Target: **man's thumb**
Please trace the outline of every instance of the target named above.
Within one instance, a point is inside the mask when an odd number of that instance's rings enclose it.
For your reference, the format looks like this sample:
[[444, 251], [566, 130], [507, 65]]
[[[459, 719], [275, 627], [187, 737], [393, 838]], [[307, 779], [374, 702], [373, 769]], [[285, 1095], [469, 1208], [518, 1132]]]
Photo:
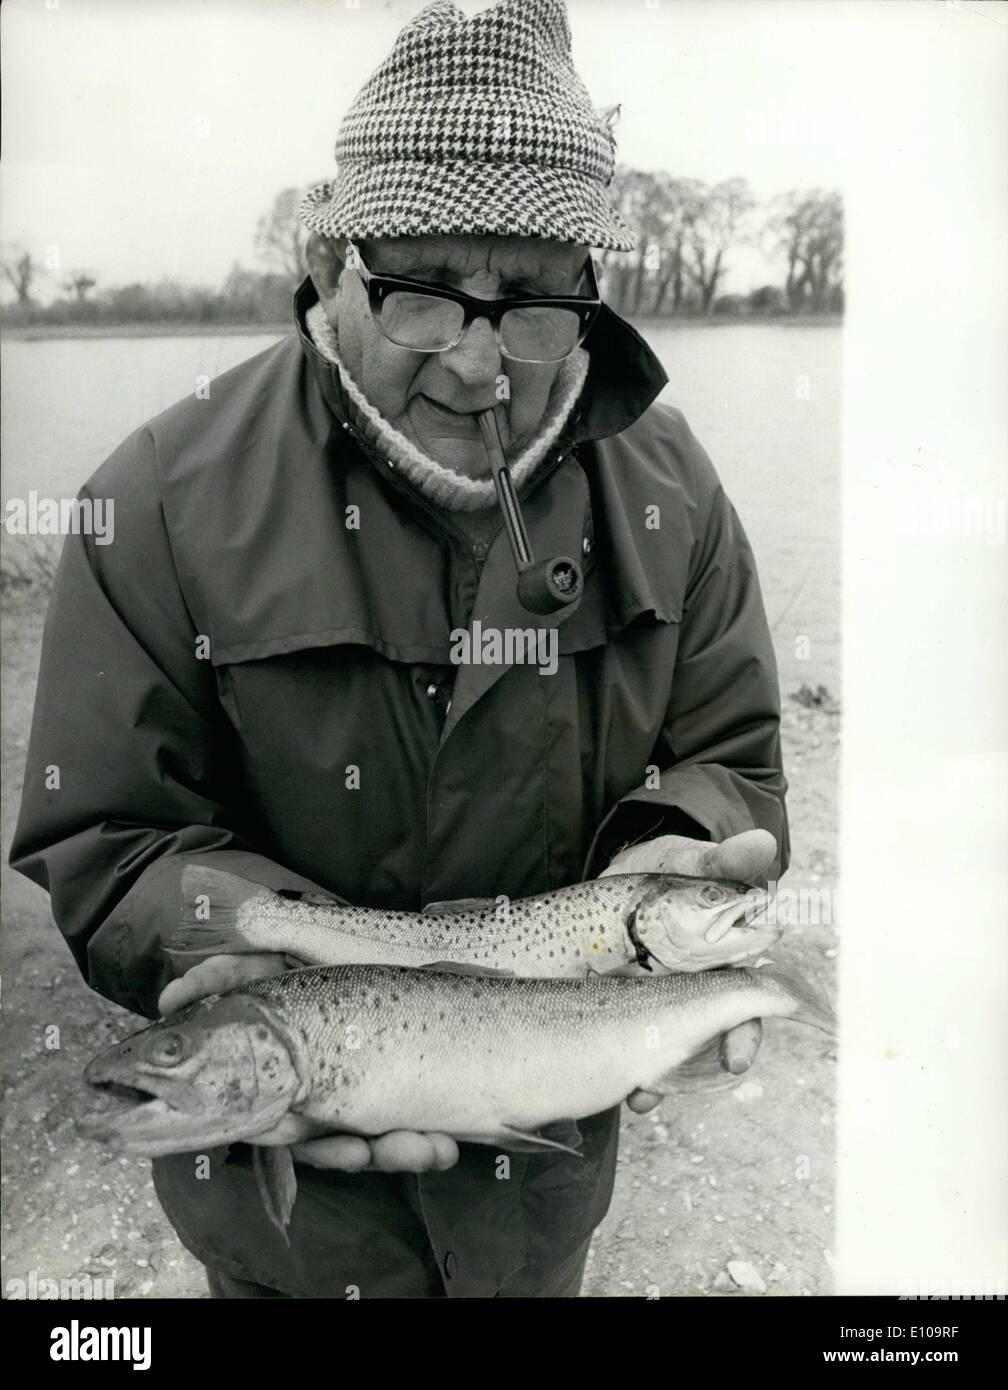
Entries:
[[737, 834], [712, 847], [707, 858], [707, 871], [711, 876], [746, 882], [763, 878], [777, 856], [777, 845], [773, 835], [763, 829], [752, 829]]

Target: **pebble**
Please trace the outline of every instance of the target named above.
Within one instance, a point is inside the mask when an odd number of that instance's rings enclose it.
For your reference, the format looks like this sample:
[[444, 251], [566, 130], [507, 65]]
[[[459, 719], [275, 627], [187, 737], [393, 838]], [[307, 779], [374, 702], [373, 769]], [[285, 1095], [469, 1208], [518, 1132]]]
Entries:
[[729, 1274], [725, 1271], [719, 1271], [713, 1282], [714, 1289], [721, 1291], [729, 1291], [733, 1292], [737, 1286]]
[[730, 1261], [727, 1266], [728, 1272], [732, 1279], [739, 1287], [761, 1293], [766, 1292], [766, 1284], [756, 1268], [751, 1263], [744, 1261]]

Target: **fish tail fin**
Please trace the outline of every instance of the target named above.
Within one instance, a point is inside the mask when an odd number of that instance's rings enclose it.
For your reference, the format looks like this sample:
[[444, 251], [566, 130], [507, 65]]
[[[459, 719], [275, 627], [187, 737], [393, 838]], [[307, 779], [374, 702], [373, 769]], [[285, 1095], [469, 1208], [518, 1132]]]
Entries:
[[238, 910], [242, 904], [254, 898], [266, 900], [276, 895], [263, 886], [222, 870], [193, 864], [185, 867], [182, 874], [183, 909], [181, 926], [166, 940], [164, 949], [171, 955], [204, 956], [226, 953], [233, 954], [252, 953], [264, 949], [263, 944], [251, 938], [247, 927], [239, 923]]
[[778, 966], [765, 966], [753, 972], [757, 981], [770, 981], [798, 1006], [787, 1015], [797, 1021], [819, 1029], [834, 1039], [837, 1035], [837, 1018], [831, 1002], [825, 992], [791, 969]]

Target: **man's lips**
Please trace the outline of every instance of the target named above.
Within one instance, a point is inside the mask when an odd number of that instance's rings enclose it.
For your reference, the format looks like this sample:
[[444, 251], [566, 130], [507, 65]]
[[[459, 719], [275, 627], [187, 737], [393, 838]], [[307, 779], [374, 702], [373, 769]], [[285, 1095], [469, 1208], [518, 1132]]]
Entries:
[[464, 411], [456, 410], [421, 393], [411, 401], [408, 411], [415, 428], [423, 435], [437, 437], [454, 437], [469, 440], [478, 440], [480, 436], [477, 418], [477, 407]]

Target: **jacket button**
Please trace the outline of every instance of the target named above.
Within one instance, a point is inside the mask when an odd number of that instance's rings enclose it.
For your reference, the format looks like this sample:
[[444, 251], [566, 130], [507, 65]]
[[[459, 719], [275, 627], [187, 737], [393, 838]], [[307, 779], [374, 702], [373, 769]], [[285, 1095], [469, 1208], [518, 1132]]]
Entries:
[[457, 1261], [454, 1252], [450, 1251], [445, 1255], [444, 1268], [446, 1277], [451, 1278], [455, 1275], [457, 1268]]
[[438, 694], [438, 688], [436, 684], [432, 683], [427, 686], [426, 691], [428, 698], [435, 699]]
[[591, 552], [592, 544], [590, 538], [586, 536], [584, 537], [582, 546], [583, 554], [587, 556]]

